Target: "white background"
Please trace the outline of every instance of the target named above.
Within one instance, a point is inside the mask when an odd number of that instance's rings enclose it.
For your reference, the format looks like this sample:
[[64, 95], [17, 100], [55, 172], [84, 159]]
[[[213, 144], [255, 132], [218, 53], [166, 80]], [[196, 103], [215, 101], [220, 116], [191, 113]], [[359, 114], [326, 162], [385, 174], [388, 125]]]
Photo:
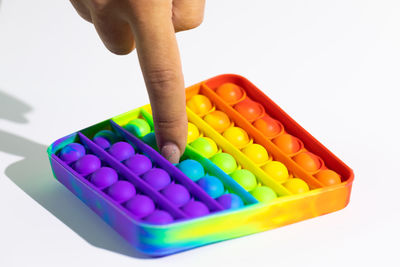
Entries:
[[125, 241], [52, 177], [45, 149], [54, 140], [75, 131], [149, 102], [135, 53], [121, 57], [109, 53], [100, 42], [92, 26], [77, 16], [68, 1], [43, 0], [39, 1], [3, 0], [0, 7], [0, 266], [215, 266], [399, 266], [400, 210], [399, 199], [400, 104], [400, 4], [399, 0], [273, 1], [208, 1], [204, 23], [200, 28], [178, 35], [187, 86], [222, 73], [236, 73], [247, 77], [353, 169], [356, 175], [350, 205], [342, 211], [266, 232], [207, 246], [164, 258], [148, 259], [131, 249]]

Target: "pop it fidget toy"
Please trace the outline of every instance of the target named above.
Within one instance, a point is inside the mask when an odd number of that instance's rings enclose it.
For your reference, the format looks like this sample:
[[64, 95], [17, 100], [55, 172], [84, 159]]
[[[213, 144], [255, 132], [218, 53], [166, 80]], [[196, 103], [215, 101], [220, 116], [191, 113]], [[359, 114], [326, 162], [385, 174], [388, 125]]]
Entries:
[[47, 150], [55, 177], [128, 241], [133, 247], [146, 254], [157, 256], [170, 254], [211, 243], [271, 229], [339, 210], [348, 205], [354, 176], [352, 170], [315, 139], [247, 79], [236, 75], [221, 75], [192, 86], [186, 89], [188, 123], [188, 145], [178, 164], [171, 164], [158, 153], [150, 105], [146, 105], [69, 135], [54, 142]]

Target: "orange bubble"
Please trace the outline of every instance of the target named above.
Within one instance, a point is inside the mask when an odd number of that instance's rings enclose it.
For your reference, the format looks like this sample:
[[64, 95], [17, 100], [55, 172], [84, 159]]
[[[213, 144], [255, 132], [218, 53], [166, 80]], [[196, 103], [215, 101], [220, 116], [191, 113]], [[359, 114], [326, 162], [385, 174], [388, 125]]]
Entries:
[[250, 141], [249, 137], [246, 131], [239, 127], [230, 127], [232, 128], [228, 128], [223, 134], [223, 135], [231, 144], [240, 149], [241, 148], [245, 147]]
[[321, 168], [322, 166], [322, 160], [320, 160], [320, 158], [313, 154], [309, 152], [303, 152], [293, 157], [294, 161], [297, 163], [307, 171], [310, 172], [314, 172]]
[[326, 169], [327, 170], [323, 170], [317, 173], [315, 176], [321, 183], [327, 186], [338, 184], [342, 183], [341, 182], [341, 179], [339, 174], [338, 174], [332, 170]]
[[235, 110], [239, 112], [244, 118], [251, 122], [257, 119], [261, 116], [264, 115], [265, 111], [262, 105], [256, 102], [255, 102], [248, 98], [246, 98], [246, 99], [242, 101], [234, 106]]
[[283, 127], [280, 122], [268, 116], [264, 116], [263, 118], [256, 120], [253, 124], [256, 128], [262, 132], [266, 137], [273, 137], [279, 134], [283, 129]]
[[229, 104], [235, 104], [245, 96], [245, 92], [244, 91], [241, 87], [233, 83], [225, 83], [221, 85], [216, 89], [216, 93], [225, 101]]
[[212, 104], [211, 102], [206, 96], [198, 94], [199, 95], [195, 95], [188, 100], [186, 104], [193, 112], [200, 116], [204, 115], [212, 109]]
[[299, 178], [290, 178], [284, 183], [283, 184], [284, 187], [294, 194], [299, 194], [304, 193], [309, 191], [309, 187], [307, 183], [301, 179]]
[[208, 114], [204, 117], [204, 120], [213, 128], [218, 132], [221, 133], [227, 129], [230, 126], [231, 122], [227, 114], [221, 111], [216, 110]]
[[289, 134], [284, 134], [275, 138], [273, 141], [284, 153], [289, 154], [293, 154], [297, 152], [302, 148], [302, 144], [300, 140]]

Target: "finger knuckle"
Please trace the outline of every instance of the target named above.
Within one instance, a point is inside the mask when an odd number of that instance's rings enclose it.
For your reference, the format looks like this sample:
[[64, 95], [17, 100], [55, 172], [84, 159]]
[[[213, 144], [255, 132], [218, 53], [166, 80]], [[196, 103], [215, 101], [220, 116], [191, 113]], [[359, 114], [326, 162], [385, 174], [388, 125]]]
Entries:
[[91, 6], [94, 12], [100, 14], [104, 13], [108, 8], [110, 4], [110, 0], [91, 0]]
[[146, 73], [148, 85], [152, 86], [155, 90], [159, 89], [163, 90], [169, 87], [175, 82], [178, 80], [178, 74], [175, 70], [166, 68], [167, 69], [157, 69], [151, 70]]
[[184, 120], [179, 117], [169, 117], [161, 116], [155, 120], [155, 124], [157, 125], [158, 129], [175, 129], [182, 126], [182, 129], [185, 125], [185, 120]]

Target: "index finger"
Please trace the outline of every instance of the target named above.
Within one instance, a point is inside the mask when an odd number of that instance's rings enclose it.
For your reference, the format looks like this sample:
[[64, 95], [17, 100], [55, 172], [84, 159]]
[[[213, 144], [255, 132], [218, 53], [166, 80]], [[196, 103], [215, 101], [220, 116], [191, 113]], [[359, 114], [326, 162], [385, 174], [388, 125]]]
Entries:
[[174, 27], [172, 21], [172, 1], [143, 1], [136, 9], [132, 18], [132, 26], [135, 38], [139, 60], [149, 96], [153, 114], [157, 143], [162, 155], [172, 162], [177, 163], [186, 146], [187, 128], [187, 121], [185, 103], [185, 95], [184, 82], [178, 47], [175, 35]]

